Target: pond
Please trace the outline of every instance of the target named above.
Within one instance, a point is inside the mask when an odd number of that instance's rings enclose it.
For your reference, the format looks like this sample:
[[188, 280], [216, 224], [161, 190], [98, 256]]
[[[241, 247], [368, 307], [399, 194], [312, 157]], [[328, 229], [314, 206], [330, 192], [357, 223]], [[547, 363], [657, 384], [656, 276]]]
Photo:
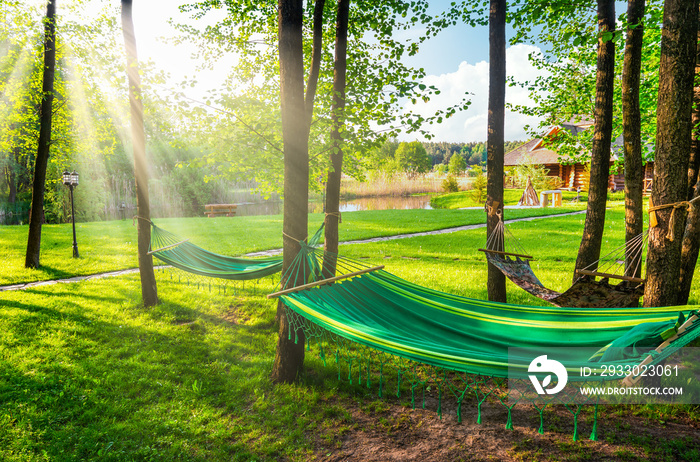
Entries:
[[[362, 198], [350, 200], [341, 200], [339, 208], [341, 212], [347, 212], [371, 210], [404, 209], [431, 209], [429, 195], [398, 197], [389, 196]], [[274, 202], [259, 202], [239, 203], [237, 210], [237, 216], [262, 215], [272, 215], [282, 213], [282, 201]], [[313, 201], [309, 203], [309, 212], [318, 213], [323, 212], [323, 201]]]
[[[347, 212], [371, 210], [404, 209], [431, 209], [430, 202], [430, 195], [423, 195], [398, 197], [392, 196], [370, 197], [340, 201], [340, 212]], [[266, 201], [264, 202], [238, 202], [237, 216], [270, 215], [282, 214], [282, 201]], [[28, 205], [25, 209], [7, 210], [0, 209], [0, 225], [27, 223], [28, 213]], [[131, 205], [122, 209], [105, 209], [104, 216], [107, 220], [114, 220], [130, 218], [136, 214], [135, 206]], [[178, 216], [176, 211], [165, 210], [161, 207], [152, 207], [152, 217], [157, 218]], [[309, 203], [309, 212], [318, 213], [323, 212], [323, 201], [313, 201]]]

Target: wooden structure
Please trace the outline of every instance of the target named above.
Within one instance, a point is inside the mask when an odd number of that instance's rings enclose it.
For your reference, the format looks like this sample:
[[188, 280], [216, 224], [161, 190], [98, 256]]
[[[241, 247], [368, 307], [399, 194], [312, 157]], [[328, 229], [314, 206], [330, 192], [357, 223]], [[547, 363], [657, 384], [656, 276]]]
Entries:
[[223, 216], [232, 217], [236, 215], [237, 204], [206, 204], [204, 213], [210, 218], [219, 216]]
[[562, 204], [562, 190], [549, 190], [547, 191], [542, 191], [540, 194], [540, 203], [542, 207], [548, 207], [550, 202], [551, 202], [554, 207], [560, 207]]
[[374, 271], [384, 269], [384, 264], [372, 267], [350, 273], [329, 278], [287, 289], [267, 295], [268, 299], [276, 298], [286, 294], [293, 293], [310, 288], [332, 283], [344, 279], [350, 278]]
[[[562, 189], [575, 191], [579, 188], [583, 191], [587, 190], [589, 178], [589, 171], [584, 163], [578, 163], [562, 157], [555, 151], [546, 146], [545, 139], [554, 136], [561, 130], [566, 130], [575, 135], [591, 127], [594, 123], [590, 121], [583, 121], [565, 124], [560, 127], [553, 127], [541, 138], [535, 138], [521, 145], [515, 149], [505, 154], [504, 161], [504, 167], [513, 167], [525, 163], [543, 165], [548, 171], [547, 176], [559, 179], [558, 189]], [[624, 174], [621, 167], [619, 173], [611, 173], [608, 180], [608, 189], [612, 191], [619, 191], [624, 190]], [[647, 162], [644, 171], [644, 194], [650, 193], [654, 167], [654, 162]], [[618, 159], [615, 154], [610, 162], [611, 168]], [[616, 140], [615, 145], [621, 145], [621, 141]]]
[[517, 205], [520, 206], [540, 206], [540, 202], [537, 193], [532, 184], [530, 176], [528, 179], [526, 187]]

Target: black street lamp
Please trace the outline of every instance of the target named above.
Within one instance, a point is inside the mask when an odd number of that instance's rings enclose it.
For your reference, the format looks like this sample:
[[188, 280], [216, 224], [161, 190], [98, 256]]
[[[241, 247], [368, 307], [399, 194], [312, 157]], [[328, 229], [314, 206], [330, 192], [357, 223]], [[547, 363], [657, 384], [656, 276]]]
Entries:
[[78, 259], [79, 255], [76, 237], [75, 222], [74, 204], [73, 193], [73, 188], [79, 185], [79, 177], [78, 173], [74, 170], [73, 172], [64, 171], [62, 176], [62, 180], [63, 184], [67, 186], [70, 191], [71, 207], [72, 216], [73, 234], [73, 257]]

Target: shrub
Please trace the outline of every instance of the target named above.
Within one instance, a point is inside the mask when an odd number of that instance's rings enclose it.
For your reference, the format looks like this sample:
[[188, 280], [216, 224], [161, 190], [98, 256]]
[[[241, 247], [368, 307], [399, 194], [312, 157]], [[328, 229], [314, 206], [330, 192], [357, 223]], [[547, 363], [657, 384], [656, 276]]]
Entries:
[[447, 173], [448, 171], [448, 165], [441, 163], [440, 164], [436, 164], [433, 168], [435, 172], [439, 175], [443, 175]]
[[473, 165], [469, 171], [469, 175], [473, 177], [472, 186], [474, 190], [475, 196], [475, 200], [479, 203], [481, 203], [483, 195], [487, 185], [487, 179], [481, 167], [477, 165]]
[[457, 180], [454, 176], [450, 175], [449, 175], [443, 180], [442, 185], [443, 190], [447, 193], [454, 192], [458, 192], [459, 190], [459, 186]]
[[558, 177], [552, 177], [548, 176], [549, 170], [542, 165], [534, 163], [532, 158], [524, 156], [517, 166], [513, 167], [512, 174], [515, 178], [515, 182], [518, 188], [526, 188], [528, 177], [530, 179], [536, 191], [554, 189], [558, 186], [560, 181]]
[[458, 153], [454, 153], [450, 159], [448, 167], [450, 174], [459, 176], [466, 170], [467, 164], [463, 157]]

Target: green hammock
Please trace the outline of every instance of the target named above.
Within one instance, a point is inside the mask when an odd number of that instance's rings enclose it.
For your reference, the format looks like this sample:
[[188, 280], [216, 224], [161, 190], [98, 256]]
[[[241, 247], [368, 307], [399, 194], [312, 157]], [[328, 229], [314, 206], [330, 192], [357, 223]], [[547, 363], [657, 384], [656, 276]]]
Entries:
[[[627, 308], [568, 308], [510, 305], [453, 295], [414, 284], [375, 267], [370, 269], [363, 263], [317, 250], [302, 244], [301, 252], [283, 280], [317, 280], [303, 286], [285, 289], [267, 296], [281, 298], [286, 306], [290, 340], [304, 334], [308, 349], [314, 341], [325, 365], [329, 353], [334, 356], [339, 378], [346, 365], [348, 382], [365, 380], [369, 388], [372, 367], [379, 375], [379, 397], [387, 385], [387, 368], [396, 370], [396, 395], [400, 395], [402, 387], [410, 389], [411, 403], [415, 407], [416, 395], [423, 391], [423, 408], [427, 389], [437, 393], [437, 415], [442, 416], [443, 394], [451, 394], [456, 400], [457, 421], [461, 423], [461, 409], [467, 393], [476, 401], [477, 423], [481, 423], [482, 405], [489, 399], [501, 403], [507, 410], [506, 428], [513, 428], [512, 409], [520, 402], [530, 402], [540, 417], [539, 434], [544, 432], [544, 409], [551, 404], [563, 404], [574, 418], [573, 440], [577, 440], [579, 415], [584, 404], [594, 404], [592, 439], [597, 439], [598, 396], [572, 394], [532, 395], [529, 368], [539, 356], [549, 354], [566, 368], [568, 379], [582, 386], [600, 386], [602, 381], [625, 378], [624, 383], [633, 385], [639, 377], [625, 376], [634, 366], [658, 364], [679, 349], [700, 336], [700, 317], [688, 307]], [[593, 372], [611, 372], [610, 365], [623, 366], [605, 378], [583, 376], [582, 366]], [[335, 276], [336, 269], [347, 274]]]
[[[536, 357], [554, 348], [569, 351], [568, 356], [556, 358], [569, 370], [569, 380], [577, 380], [580, 366], [592, 366], [590, 359], [601, 349], [642, 323], [667, 323], [669, 328], [675, 324], [680, 312], [688, 315], [688, 307], [580, 309], [576, 310], [547, 307], [508, 305], [452, 295], [413, 284], [384, 271], [380, 270], [327, 285], [280, 295], [285, 304], [301, 317], [339, 336], [365, 346], [414, 361], [455, 371], [498, 377], [526, 377], [528, 365]], [[656, 363], [700, 335], [697, 323], [655, 359]], [[639, 356], [652, 348], [648, 348], [637, 355], [621, 359], [625, 363], [639, 364]], [[508, 356], [508, 347], [516, 347], [524, 354], [520, 357]], [[659, 326], [654, 325], [650, 331], [655, 336]], [[646, 333], [641, 331], [640, 336], [645, 339]]]
[[[151, 236], [150, 253], [165, 263], [186, 272], [202, 276], [232, 280], [248, 280], [261, 278], [280, 272], [282, 268], [283, 256], [255, 259], [234, 257], [217, 254], [206, 250], [187, 241], [151, 223]], [[317, 245], [322, 234], [323, 225], [310, 239], [309, 245], [313, 246]]]

